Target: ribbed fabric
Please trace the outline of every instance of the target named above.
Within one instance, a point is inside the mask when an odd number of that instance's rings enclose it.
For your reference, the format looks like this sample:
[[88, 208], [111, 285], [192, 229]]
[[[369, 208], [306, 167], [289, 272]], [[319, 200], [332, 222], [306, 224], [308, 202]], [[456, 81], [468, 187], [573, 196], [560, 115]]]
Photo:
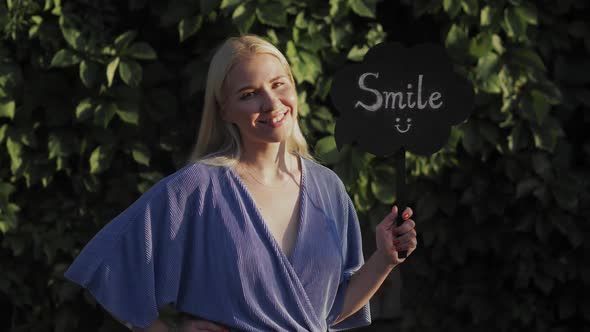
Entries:
[[340, 314], [349, 277], [364, 264], [359, 225], [355, 209], [341, 181], [333, 171], [312, 161], [301, 158], [303, 171], [300, 195], [300, 217], [296, 242], [290, 257], [286, 256], [270, 232], [246, 188], [232, 169], [196, 163], [188, 165], [158, 182], [130, 206], [106, 225], [86, 246], [65, 273], [66, 278], [88, 289], [100, 304], [114, 316], [135, 326], [145, 328], [158, 318], [158, 309], [170, 304], [180, 311], [227, 326], [233, 331], [336, 331], [369, 325], [371, 321], [368, 305], [336, 326], [328, 327]]

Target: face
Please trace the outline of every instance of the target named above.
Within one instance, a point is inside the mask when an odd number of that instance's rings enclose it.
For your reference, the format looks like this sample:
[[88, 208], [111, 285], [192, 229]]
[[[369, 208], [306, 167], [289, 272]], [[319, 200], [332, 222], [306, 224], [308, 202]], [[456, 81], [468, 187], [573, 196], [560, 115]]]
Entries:
[[259, 54], [241, 59], [227, 74], [223, 88], [224, 99], [222, 106], [222, 116], [225, 121], [236, 124], [239, 129], [243, 144], [278, 143], [284, 142], [291, 134], [297, 114], [297, 94], [294, 85], [291, 81], [288, 74], [283, 66], [275, 56], [268, 54]]

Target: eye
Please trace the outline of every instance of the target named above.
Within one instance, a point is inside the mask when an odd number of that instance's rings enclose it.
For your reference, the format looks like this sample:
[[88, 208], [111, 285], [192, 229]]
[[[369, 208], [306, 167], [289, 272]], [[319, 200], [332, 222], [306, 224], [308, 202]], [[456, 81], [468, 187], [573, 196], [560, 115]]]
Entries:
[[277, 81], [272, 84], [273, 88], [277, 88], [283, 86], [285, 83], [281, 81]]
[[256, 94], [252, 91], [247, 91], [249, 92], [245, 92], [240, 95], [240, 100], [245, 100], [250, 98]]

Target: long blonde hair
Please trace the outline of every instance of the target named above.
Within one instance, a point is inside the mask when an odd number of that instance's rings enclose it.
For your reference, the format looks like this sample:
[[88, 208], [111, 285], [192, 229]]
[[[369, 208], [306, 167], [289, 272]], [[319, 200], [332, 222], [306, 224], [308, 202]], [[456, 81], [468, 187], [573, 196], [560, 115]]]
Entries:
[[[245, 57], [260, 54], [269, 54], [275, 56], [284, 67], [291, 81], [295, 87], [295, 83], [291, 69], [284, 55], [272, 44], [255, 35], [244, 35], [244, 36], [228, 38], [218, 49], [212, 58], [208, 72], [204, 103], [204, 107], [196, 143], [187, 163], [199, 161], [212, 165], [225, 166], [234, 166], [241, 156], [241, 139], [238, 128], [234, 124], [223, 121], [221, 114], [222, 88], [226, 77], [232, 66]], [[309, 152], [307, 143], [295, 118], [293, 130], [286, 142], [286, 151], [308, 159], [313, 160]]]

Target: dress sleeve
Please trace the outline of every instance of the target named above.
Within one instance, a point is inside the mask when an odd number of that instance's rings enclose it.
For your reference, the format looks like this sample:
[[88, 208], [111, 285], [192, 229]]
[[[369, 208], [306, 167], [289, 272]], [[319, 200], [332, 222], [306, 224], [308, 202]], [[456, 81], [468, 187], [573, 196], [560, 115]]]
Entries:
[[146, 328], [158, 318], [158, 310], [168, 304], [176, 302], [178, 292], [180, 275], [180, 250], [177, 238], [184, 208], [177, 194], [169, 190], [161, 182], [153, 187], [124, 211], [108, 223], [84, 248], [65, 273], [66, 278], [88, 290], [102, 306], [116, 318], [137, 327]]
[[[345, 229], [341, 238], [343, 251], [343, 270], [335, 300], [332, 308], [328, 316], [328, 320], [329, 325], [337, 319], [341, 312], [344, 301], [345, 294], [349, 283], [350, 278], [364, 263], [364, 259], [362, 249], [362, 243], [360, 227], [357, 214], [351, 199], [345, 191], [342, 184], [343, 194], [345, 198], [342, 200], [345, 202], [342, 210], [344, 211]], [[370, 305], [368, 303], [355, 313], [337, 324], [329, 327], [328, 331], [340, 331], [369, 325], [371, 324]]]

